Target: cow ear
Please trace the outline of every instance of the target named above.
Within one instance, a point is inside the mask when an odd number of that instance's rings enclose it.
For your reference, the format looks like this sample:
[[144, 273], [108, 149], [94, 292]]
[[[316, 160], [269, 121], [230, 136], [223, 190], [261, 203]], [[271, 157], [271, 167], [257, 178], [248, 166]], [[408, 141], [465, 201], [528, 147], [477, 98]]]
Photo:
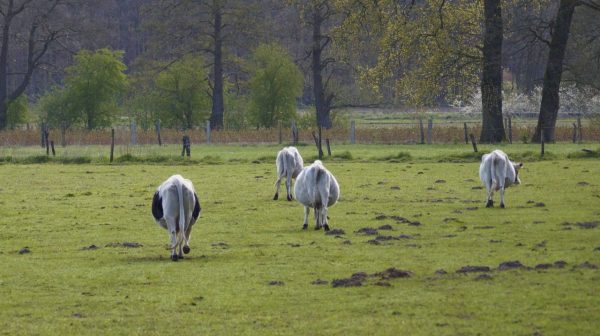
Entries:
[[192, 215], [195, 220], [197, 220], [199, 216], [201, 209], [201, 207], [199, 203], [198, 198], [196, 193], [194, 193], [195, 204], [194, 209]]
[[152, 211], [153, 217], [157, 220], [158, 220], [164, 217], [164, 215], [162, 205], [162, 200], [160, 196], [158, 191], [156, 191], [153, 197], [152, 204]]

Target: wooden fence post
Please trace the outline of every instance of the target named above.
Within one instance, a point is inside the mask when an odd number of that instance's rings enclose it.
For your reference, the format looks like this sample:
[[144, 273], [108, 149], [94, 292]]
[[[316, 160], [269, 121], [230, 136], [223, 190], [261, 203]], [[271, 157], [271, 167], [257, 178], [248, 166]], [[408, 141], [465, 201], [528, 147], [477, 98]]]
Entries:
[[469, 135], [473, 148], [474, 152], [478, 152], [477, 146], [475, 138], [473, 134], [471, 134]]
[[114, 155], [115, 132], [113, 127], [111, 130], [111, 140], [110, 157], [110, 163], [114, 162], [113, 161]]
[[510, 144], [512, 144], [512, 117], [509, 115], [507, 119], [508, 121], [508, 139]]
[[581, 118], [579, 115], [577, 119], [578, 131], [578, 142], [581, 143], [583, 139], [582, 133], [582, 129]]
[[41, 142], [41, 146], [43, 149], [46, 145], [45, 142], [45, 133], [46, 129], [44, 121], [43, 123], [42, 121], [40, 131]]
[[356, 125], [355, 120], [352, 120], [350, 126], [350, 144], [355, 144], [356, 140]]
[[137, 121], [133, 120], [130, 125], [130, 141], [131, 145], [136, 145], [137, 143], [137, 127], [136, 122]]
[[184, 135], [182, 139], [183, 146], [182, 149], [181, 155], [183, 158], [184, 154], [187, 154], [188, 157], [190, 157], [191, 147], [190, 138], [188, 135]]
[[292, 142], [294, 146], [297, 145], [298, 141], [298, 131], [295, 120], [292, 120], [291, 124], [291, 128]]
[[423, 122], [421, 118], [419, 118], [419, 122], [420, 136], [420, 144], [424, 144], [425, 142], [424, 135], [424, 131]]
[[573, 134], [572, 139], [573, 143], [577, 143], [577, 126], [574, 122], [572, 125], [573, 125]]
[[207, 120], [206, 125], [206, 140], [207, 144], [210, 144], [211, 142], [211, 131], [210, 122], [211, 121]]
[[326, 143], [328, 154], [328, 156], [331, 156], [331, 153], [330, 142], [329, 138], [326, 138]]
[[468, 144], [469, 140], [468, 135], [468, 131], [467, 124], [468, 123], [464, 122], [464, 134], [465, 144]]
[[56, 155], [55, 151], [54, 142], [52, 141], [50, 141], [52, 154], [54, 156]]
[[46, 148], [46, 154], [49, 155], [49, 133], [47, 129], [44, 132], [44, 140]]
[[433, 120], [434, 119], [430, 118], [428, 120], [427, 138], [427, 144], [431, 144], [432, 142], [432, 136]]
[[156, 121], [156, 130], [158, 141], [159, 146], [162, 146], [161, 131], [161, 123], [160, 119]]
[[66, 147], [66, 124], [65, 122], [61, 122], [61, 145], [63, 148]]
[[540, 130], [540, 131], [541, 155], [543, 157], [545, 153], [545, 148], [544, 133], [544, 129], [543, 126]]
[[282, 122], [280, 121], [278, 121], [278, 143], [281, 144], [282, 144], [283, 139], [282, 128]]

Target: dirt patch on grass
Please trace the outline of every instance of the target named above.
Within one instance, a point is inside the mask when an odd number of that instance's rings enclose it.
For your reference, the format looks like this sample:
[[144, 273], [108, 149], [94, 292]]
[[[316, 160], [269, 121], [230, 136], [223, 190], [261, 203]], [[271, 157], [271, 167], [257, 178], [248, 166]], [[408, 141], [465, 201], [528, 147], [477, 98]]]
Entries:
[[332, 282], [332, 287], [354, 287], [363, 286], [364, 284], [368, 284], [370, 279], [373, 285], [387, 287], [391, 286], [389, 280], [401, 278], [406, 278], [410, 277], [414, 274], [409, 271], [397, 269], [393, 267], [385, 270], [381, 272], [377, 272], [372, 274], [368, 274], [365, 272], [360, 272], [354, 273], [351, 277], [342, 279], [334, 279]]
[[377, 235], [378, 233], [378, 231], [376, 229], [368, 227], [364, 227], [366, 228], [362, 228], [356, 231], [354, 232], [358, 234], [371, 235]]
[[581, 229], [593, 229], [599, 226], [600, 225], [600, 221], [588, 221], [584, 222], [577, 222], [573, 223], [569, 222], [564, 222], [560, 224], [563, 226], [563, 230], [570, 230], [572, 226], [576, 226], [580, 228]]
[[345, 233], [345, 231], [341, 229], [332, 229], [334, 230], [327, 231], [326, 230], [325, 235], [332, 235], [337, 236], [344, 235]]
[[383, 225], [379, 227], [378, 226], [378, 230], [393, 230], [392, 226], [388, 224], [384, 224], [386, 225]]
[[268, 285], [273, 286], [283, 286], [284, 284], [284, 282], [282, 281], [276, 280], [272, 280], [268, 282]]
[[210, 245], [214, 248], [228, 249], [229, 247], [229, 245], [227, 243], [223, 242], [216, 242], [218, 243], [213, 243]]
[[468, 265], [470, 266], [465, 266], [455, 272], [459, 273], [463, 273], [482, 272], [488, 272], [490, 271], [490, 267], [486, 266], [474, 266]]
[[499, 267], [498, 265], [498, 270], [501, 271], [514, 269], [525, 268], [525, 267], [521, 262], [517, 261], [508, 261], [506, 262], [500, 263]]
[[27, 247], [25, 247], [21, 249], [18, 252], [18, 254], [22, 254], [20, 255], [31, 253], [31, 250]]
[[85, 247], [82, 247], [81, 250], [95, 250], [99, 249], [99, 247], [93, 244]]
[[135, 242], [121, 242], [123, 243], [117, 242], [112, 242], [107, 244], [106, 243], [105, 247], [111, 247], [115, 248], [119, 247], [126, 248], [138, 248], [143, 247], [143, 245], [139, 243]]

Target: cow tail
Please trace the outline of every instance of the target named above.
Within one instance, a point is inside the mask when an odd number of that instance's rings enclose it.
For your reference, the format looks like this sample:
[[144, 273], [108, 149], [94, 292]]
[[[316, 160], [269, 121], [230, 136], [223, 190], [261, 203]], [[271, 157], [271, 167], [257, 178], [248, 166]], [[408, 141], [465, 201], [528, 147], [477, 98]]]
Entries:
[[283, 153], [280, 153], [283, 155], [278, 155], [277, 158], [277, 163], [278, 173], [277, 171], [278, 177], [280, 177], [285, 175], [285, 162]]
[[491, 160], [491, 166], [490, 164], [491, 172], [490, 176], [491, 175], [492, 182], [491, 191], [496, 190], [496, 189], [498, 185], [498, 179], [496, 175], [495, 164], [496, 161], [496, 157], [492, 157]]
[[180, 239], [180, 237], [185, 237], [186, 226], [185, 223], [186, 223], [184, 207], [184, 201], [182, 188], [181, 181], [177, 181], [176, 185], [178, 194], [180, 211], [179, 216], [179, 223], [180, 235], [177, 235], [177, 245], [179, 245], [185, 238]]

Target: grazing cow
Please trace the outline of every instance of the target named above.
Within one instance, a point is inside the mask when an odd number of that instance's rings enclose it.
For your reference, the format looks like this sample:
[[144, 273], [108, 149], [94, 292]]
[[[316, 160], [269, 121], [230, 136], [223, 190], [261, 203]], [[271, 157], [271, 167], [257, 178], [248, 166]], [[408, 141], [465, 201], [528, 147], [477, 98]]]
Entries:
[[325, 168], [319, 159], [311, 165], [302, 170], [296, 180], [294, 191], [297, 200], [304, 205], [304, 218], [303, 229], [307, 229], [308, 225], [308, 217], [310, 208], [314, 208], [315, 224], [315, 230], [319, 230], [322, 226], [325, 231], [329, 231], [328, 218], [328, 207], [333, 205], [338, 201], [340, 193], [339, 186], [334, 176]]
[[187, 254], [190, 252], [189, 241], [192, 227], [198, 218], [201, 210], [200, 204], [191, 181], [182, 177], [181, 175], [173, 175], [159, 186], [153, 197], [152, 206], [152, 213], [157, 223], [168, 231], [171, 239], [171, 244], [169, 248], [172, 251], [171, 260], [176, 261], [183, 258], [183, 253]]
[[500, 191], [500, 207], [505, 208], [504, 199], [504, 189], [514, 184], [517, 185], [521, 183], [518, 175], [519, 169], [524, 165], [521, 163], [514, 163], [508, 159], [508, 157], [502, 150], [495, 150], [490, 153], [483, 155], [479, 171], [481, 181], [485, 184], [487, 192], [487, 200], [486, 207], [493, 207], [493, 201], [492, 199], [494, 191]]
[[285, 176], [286, 178], [286, 183], [287, 200], [292, 201], [292, 190], [291, 188], [292, 178], [296, 178], [303, 168], [303, 160], [296, 147], [291, 146], [284, 148], [278, 152], [276, 160], [277, 172], [278, 179], [275, 183], [275, 194], [272, 200], [277, 200], [279, 192], [281, 179]]

